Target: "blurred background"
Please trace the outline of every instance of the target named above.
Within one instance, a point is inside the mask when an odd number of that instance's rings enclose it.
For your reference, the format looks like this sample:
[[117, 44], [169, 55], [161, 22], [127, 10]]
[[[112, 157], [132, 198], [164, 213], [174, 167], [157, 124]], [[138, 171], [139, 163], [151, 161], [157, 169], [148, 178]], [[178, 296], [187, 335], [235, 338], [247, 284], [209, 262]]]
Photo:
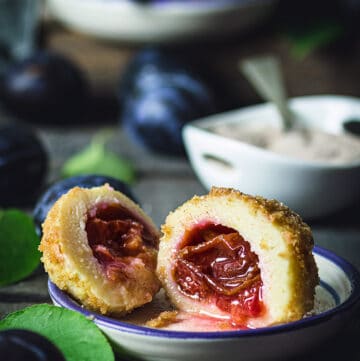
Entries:
[[[289, 96], [323, 93], [359, 95], [360, 86], [356, 80], [359, 74], [358, 59], [360, 45], [358, 41], [360, 5], [356, 0], [309, 1], [245, 0], [133, 0], [50, 0], [46, 2], [35, 0], [1, 0], [0, 25], [0, 68], [3, 76], [14, 63], [45, 50], [64, 56], [78, 68], [88, 83], [89, 91], [99, 102], [101, 108], [99, 122], [115, 120], [119, 110], [117, 99], [119, 88], [119, 83], [124, 75], [124, 70], [136, 52], [147, 46], [165, 47], [172, 53], [184, 57], [187, 63], [194, 63], [196, 70], [207, 71], [229, 87], [234, 106], [250, 104], [261, 101], [238, 71], [237, 64], [242, 57], [272, 53], [281, 58]], [[92, 110], [86, 117], [86, 122], [91, 121], [95, 115]], [[51, 124], [52, 120], [48, 119], [45, 124]]]
[[[0, 123], [16, 127], [10, 132], [16, 139], [17, 127], [35, 132], [43, 144], [47, 165], [34, 170], [24, 170], [25, 161], [20, 155], [11, 168], [3, 168], [3, 196], [0, 202], [2, 206], [23, 204], [31, 208], [48, 185], [64, 177], [96, 173], [112, 176], [132, 186], [159, 225], [169, 211], [195, 193], [201, 193], [205, 190], [195, 178], [186, 158], [181, 136], [182, 127], [189, 122], [207, 115], [258, 103], [263, 101], [239, 70], [239, 61], [248, 57], [272, 55], [280, 59], [288, 97], [322, 94], [360, 96], [359, 37], [360, 2], [353, 0], [314, 1], [258, 0], [40, 0], [0, 0]], [[5, 159], [17, 147], [6, 133], [1, 156]], [[15, 182], [24, 191], [14, 197], [10, 190]], [[34, 182], [26, 188], [19, 180], [30, 175]], [[184, 180], [181, 186], [175, 185], [174, 180]]]
[[[238, 89], [238, 101], [245, 104], [259, 100], [242, 81], [236, 66], [239, 58], [267, 53], [274, 53], [280, 57], [283, 63], [285, 76], [290, 96], [319, 93], [331, 93], [359, 95], [359, 85], [352, 80], [359, 74], [357, 59], [359, 55], [358, 27], [360, 10], [359, 2], [354, 0], [336, 1], [276, 1], [264, 0], [260, 1], [224, 0], [213, 1], [203, 0], [185, 0], [181, 1], [138, 1], [149, 5], [138, 5], [146, 11], [152, 4], [183, 3], [184, 9], [187, 5], [191, 10], [184, 10], [183, 18], [189, 17], [194, 2], [205, 9], [205, 15], [200, 13], [193, 21], [203, 22], [191, 33], [181, 32], [181, 14], [175, 14], [173, 24], [177, 25], [178, 29], [170, 29], [171, 24], [164, 24], [162, 31], [170, 33], [168, 38], [155, 30], [152, 37], [145, 37], [147, 29], [129, 30], [128, 36], [118, 33], [118, 42], [109, 35], [101, 36], [101, 31], [92, 30], [91, 34], [108, 40], [101, 41], [92, 36], [69, 31], [69, 27], [73, 29], [83, 29], [76, 22], [68, 20], [57, 7], [54, 0], [53, 13], [45, 11], [36, 29], [36, 46], [57, 51], [71, 58], [88, 76], [94, 91], [99, 94], [104, 93], [114, 94], [124, 68], [134, 53], [144, 45], [161, 44], [181, 53], [188, 59], [199, 62], [201, 67], [205, 66], [214, 67], [222, 79]], [[228, 5], [240, 10], [231, 10], [230, 14], [221, 9], [214, 15], [206, 17], [207, 3], [223, 4], [226, 9]], [[103, 7], [116, 3], [127, 2], [123, 0], [104, 0], [97, 2]], [[58, 1], [66, 6], [77, 1]], [[70, 24], [65, 28], [58, 19]], [[156, 27], [156, 23], [149, 23], [148, 28]], [[124, 22], [120, 12], [118, 22]], [[81, 17], [86, 15], [81, 13], [75, 16]]]
[[[184, 124], [207, 115], [258, 103], [263, 101], [240, 72], [238, 64], [241, 59], [270, 54], [280, 60], [289, 97], [320, 94], [360, 95], [359, 36], [360, 2], [353, 0], [314, 1], [250, 0], [52, 0], [0, 0], [0, 123], [36, 131], [44, 144], [48, 167], [39, 167], [35, 183], [24, 190], [19, 197], [12, 197], [10, 191], [3, 191], [2, 206], [24, 204], [31, 207], [48, 184], [65, 177], [96, 172], [115, 177], [133, 186], [159, 225], [169, 210], [196, 192], [205, 192], [196, 180], [187, 162], [180, 132]], [[27, 175], [17, 173], [25, 161], [20, 156], [11, 169], [3, 169], [5, 189]], [[185, 183], [173, 193], [169, 184], [180, 174]], [[16, 148], [9, 140], [3, 148], [2, 157], [6, 158], [9, 150]], [[114, 162], [102, 160], [110, 156], [102, 152], [106, 148], [113, 152], [111, 156], [120, 157]], [[85, 147], [94, 143], [103, 145], [89, 149]], [[110, 127], [106, 136], [97, 134]], [[154, 193], [149, 195], [149, 183]], [[10, 173], [15, 173], [11, 184]], [[168, 187], [168, 195], [163, 194]]]

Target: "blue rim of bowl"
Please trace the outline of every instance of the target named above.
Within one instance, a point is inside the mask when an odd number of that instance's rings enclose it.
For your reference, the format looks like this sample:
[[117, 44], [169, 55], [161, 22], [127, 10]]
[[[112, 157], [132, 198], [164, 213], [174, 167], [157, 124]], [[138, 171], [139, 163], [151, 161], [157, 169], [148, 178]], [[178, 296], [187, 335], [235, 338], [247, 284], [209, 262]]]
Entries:
[[178, 6], [187, 8], [191, 9], [198, 8], [221, 8], [233, 6], [240, 7], [254, 6], [258, 6], [259, 4], [263, 5], [267, 3], [275, 3], [275, 0], [241, 0], [243, 1], [235, 0], [206, 0], [208, 1], [200, 0], [187, 1], [181, 0], [174, 0], [170, 1], [158, 0], [153, 0], [150, 4], [154, 6], [161, 7], [165, 7]]
[[[152, 2], [141, 4], [129, 0], [124, 2], [120, 2], [120, 6], [143, 7], [150, 7], [154, 9], [161, 10], [173, 10], [194, 11], [213, 10], [217, 11], [226, 10], [230, 10], [234, 8], [243, 8], [257, 6], [271, 5], [271, 4], [275, 5], [278, 0], [241, 0], [243, 1], [235, 0], [206, 0], [208, 1], [198, 0], [191, 1], [177, 0], [168, 1], [160, 0], [153, 0]], [[119, 2], [118, 0], [108, 1], [107, 5], [111, 5], [118, 6]], [[92, 3], [104, 5], [103, 1], [97, 0], [92, 0]], [[90, 0], [83, 0], [84, 2], [88, 2]]]
[[233, 338], [255, 336], [260, 336], [292, 331], [301, 328], [310, 327], [328, 320], [352, 308], [356, 303], [360, 301], [360, 273], [356, 268], [344, 259], [330, 251], [318, 246], [314, 246], [314, 253], [330, 261], [340, 268], [345, 273], [349, 280], [352, 288], [351, 294], [347, 300], [331, 309], [322, 313], [293, 322], [281, 325], [247, 330], [225, 331], [199, 332], [173, 331], [144, 327], [131, 324], [95, 313], [86, 309], [80, 305], [67, 294], [61, 290], [49, 280], [48, 285], [49, 293], [53, 301], [58, 305], [78, 312], [92, 319], [98, 326], [112, 329], [117, 331], [140, 335], [178, 339], [214, 339]]

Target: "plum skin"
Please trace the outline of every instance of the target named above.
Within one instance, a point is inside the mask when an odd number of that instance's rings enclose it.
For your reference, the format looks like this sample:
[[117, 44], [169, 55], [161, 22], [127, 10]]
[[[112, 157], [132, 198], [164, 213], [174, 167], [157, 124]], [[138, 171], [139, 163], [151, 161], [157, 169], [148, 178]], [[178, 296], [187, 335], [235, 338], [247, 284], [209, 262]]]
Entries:
[[10, 329], [8, 330], [0, 331], [0, 353], [2, 357], [8, 361], [18, 361], [22, 360], [31, 361], [65, 361], [65, 359], [57, 347], [46, 338], [39, 334], [32, 331], [19, 329]]
[[41, 141], [31, 129], [25, 126], [7, 125], [0, 128], [0, 206], [17, 206], [28, 205], [34, 200], [44, 181], [48, 170], [48, 158], [46, 150]]
[[73, 62], [62, 55], [53, 52], [45, 51], [38, 51], [31, 56], [19, 62], [14, 64], [8, 69], [0, 83], [0, 99], [7, 110], [20, 117], [29, 120], [47, 123], [68, 123], [73, 121], [81, 115], [88, 95], [88, 85], [82, 72]]
[[42, 233], [42, 224], [45, 220], [49, 211], [57, 200], [71, 189], [75, 187], [90, 188], [103, 185], [107, 183], [116, 190], [121, 192], [131, 199], [135, 202], [138, 203], [129, 186], [121, 181], [112, 177], [99, 175], [89, 174], [91, 175], [83, 175], [67, 178], [54, 183], [40, 196], [34, 208], [33, 215], [37, 233], [40, 237]]
[[204, 80], [197, 76], [189, 64], [180, 60], [169, 52], [150, 48], [138, 53], [125, 71], [123, 78], [120, 85], [119, 96], [122, 111], [120, 120], [128, 134], [139, 144], [152, 151], [165, 154], [178, 155], [184, 154], [184, 148], [181, 133], [183, 126], [188, 122], [216, 112], [218, 108], [213, 90]]

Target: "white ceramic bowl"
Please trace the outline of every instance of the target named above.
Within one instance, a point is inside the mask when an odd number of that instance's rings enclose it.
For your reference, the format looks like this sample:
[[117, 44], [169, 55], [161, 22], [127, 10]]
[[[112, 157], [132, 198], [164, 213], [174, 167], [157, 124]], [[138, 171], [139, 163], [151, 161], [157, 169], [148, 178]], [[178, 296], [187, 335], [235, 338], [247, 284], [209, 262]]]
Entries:
[[101, 38], [114, 41], [147, 42], [154, 42], [159, 43], [177, 41], [191, 41], [203, 36], [208, 40], [215, 36], [230, 34], [251, 28], [263, 20], [271, 11], [277, 0], [224, 0], [156, 1], [152, 4], [137, 4], [129, 0], [47, 0], [51, 14], [71, 28]]
[[314, 348], [338, 333], [343, 331], [360, 299], [360, 274], [352, 265], [329, 251], [315, 246], [314, 253], [318, 267], [321, 281], [317, 289], [317, 299], [326, 302], [328, 309], [316, 315], [294, 322], [277, 326], [251, 330], [208, 332], [189, 332], [169, 331], [138, 326], [119, 320], [103, 316], [89, 311], [82, 307], [69, 296], [49, 281], [49, 292], [54, 304], [79, 312], [92, 319], [103, 330], [119, 353], [130, 355], [136, 360], [161, 361], [196, 361], [200, 360], [215, 361], [223, 360], [244, 361], [282, 360], [298, 355]]
[[[189, 123], [183, 130], [183, 137], [186, 149], [192, 166], [200, 181], [208, 190], [213, 186], [220, 186], [236, 188], [245, 193], [262, 196], [283, 202], [306, 219], [326, 215], [348, 206], [360, 196], [360, 161], [346, 164], [333, 164], [300, 160], [281, 155], [232, 139], [211, 132], [207, 128], [216, 124], [258, 122], [262, 124], [280, 125], [279, 115], [273, 104], [268, 103], [247, 107], [242, 109], [215, 115]], [[298, 121], [309, 127], [316, 127], [331, 133], [342, 133], [344, 121], [355, 118], [360, 119], [360, 102], [358, 98], [338, 96], [308, 96], [291, 99], [289, 105], [297, 115]]]

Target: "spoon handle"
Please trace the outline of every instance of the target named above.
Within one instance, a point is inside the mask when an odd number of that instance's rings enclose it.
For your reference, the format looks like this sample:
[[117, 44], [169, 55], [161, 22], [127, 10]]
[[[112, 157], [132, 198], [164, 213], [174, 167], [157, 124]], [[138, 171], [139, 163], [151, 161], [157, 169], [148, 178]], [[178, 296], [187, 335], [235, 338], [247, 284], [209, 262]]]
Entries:
[[276, 106], [281, 115], [284, 130], [288, 130], [293, 126], [292, 114], [288, 106], [286, 93], [280, 63], [278, 59], [272, 56], [267, 56], [265, 57], [251, 58], [241, 61], [239, 65], [241, 71], [258, 92], [265, 100], [273, 102]]

